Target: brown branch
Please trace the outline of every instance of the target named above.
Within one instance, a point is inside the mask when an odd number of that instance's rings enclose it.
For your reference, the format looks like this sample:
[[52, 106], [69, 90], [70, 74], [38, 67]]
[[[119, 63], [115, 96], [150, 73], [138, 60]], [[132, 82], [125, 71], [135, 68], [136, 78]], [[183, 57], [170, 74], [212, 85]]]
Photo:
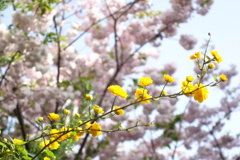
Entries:
[[76, 155], [74, 160], [79, 160], [80, 158], [81, 153], [82, 155], [82, 151], [86, 143], [89, 136], [89, 133], [87, 133], [86, 136], [85, 136], [83, 141], [77, 154], [78, 155]]
[[222, 160], [226, 160], [221, 149], [220, 143], [219, 145], [217, 138], [215, 137], [217, 136], [215, 136], [213, 131], [208, 132], [210, 133], [210, 134], [213, 138], [219, 151], [219, 154]]
[[[176, 159], [175, 158], [175, 154], [177, 150], [178, 146], [178, 142], [180, 141], [177, 140], [175, 145], [174, 148], [172, 156], [172, 160]], [[185, 107], [182, 115], [184, 117], [185, 114], [191, 102], [191, 98], [188, 103]], [[178, 132], [178, 134], [179, 136], [182, 128], [182, 124], [183, 120], [181, 118], [180, 125]]]
[[[60, 34], [59, 36], [60, 32], [59, 34], [56, 21], [56, 16], [53, 17], [54, 26], [57, 37], [58, 54], [57, 57], [58, 55], [57, 60], [57, 75], [56, 79], [57, 87], [59, 88], [60, 71], [61, 65], [61, 53], [60, 38]], [[59, 103], [58, 99], [56, 99], [55, 113], [58, 113]]]
[[104, 90], [100, 100], [99, 101], [98, 105], [101, 106], [103, 100], [106, 94], [108, 86], [110, 86], [117, 76], [119, 72], [120, 72], [122, 68], [134, 55], [136, 53], [145, 45], [150, 42], [154, 40], [162, 34], [160, 33], [167, 29], [168, 26], [167, 26], [165, 27], [157, 34], [145, 42], [136, 49], [135, 49], [133, 53], [131, 53], [129, 57], [127, 57], [125, 61], [120, 64], [119, 68], [117, 68], [114, 74], [108, 82]]
[[24, 116], [23, 116], [25, 120], [35, 127], [39, 132], [41, 130], [36, 124], [32, 122], [33, 121], [29, 119]]
[[113, 14], [112, 14], [110, 9], [106, 1], [106, 0], [105, 1], [106, 5], [112, 19], [113, 19], [114, 23], [113, 27], [114, 31], [114, 41], [115, 45], [114, 43], [115, 55], [115, 59], [117, 64], [116, 67], [118, 71], [119, 68], [119, 62], [118, 47], [118, 37], [117, 28], [117, 24], [118, 18], [115, 18]]
[[[25, 128], [24, 120], [22, 114], [20, 106], [19, 107], [19, 103], [17, 100], [17, 104], [15, 109], [13, 110], [15, 115], [16, 115], [17, 118], [19, 122], [22, 136], [23, 136], [24, 141], [27, 141], [27, 134]], [[26, 143], [25, 145], [27, 150], [31, 149], [30, 148], [29, 143]]]
[[[168, 25], [165, 26], [160, 32], [150, 39], [142, 44], [139, 48], [138, 48], [123, 62], [119, 66], [116, 66], [116, 70], [114, 74], [110, 79], [105, 87], [105, 88], [98, 103], [98, 104], [100, 107], [102, 103], [107, 91], [108, 86], [110, 86], [117, 76], [121, 70], [125, 63], [126, 65], [127, 61], [131, 59], [134, 54], [140, 50], [143, 46], [149, 42], [154, 40], [161, 35], [161, 31], [162, 33], [166, 28], [167, 30]], [[101, 19], [96, 22], [95, 22], [90, 26], [81, 34], [73, 41], [66, 47], [63, 49], [65, 49], [75, 42], [76, 41], [88, 31], [91, 27], [100, 22], [103, 20], [107, 19], [107, 18], [112, 16], [113, 18], [113, 15], [119, 13], [121, 9], [126, 7], [130, 5], [130, 8], [129, 8], [123, 12], [122, 12], [121, 16], [128, 12], [132, 6], [140, 0], [136, 0], [135, 2], [129, 3], [125, 6], [121, 8], [117, 11], [112, 14], [110, 13], [111, 14], [105, 17], [106, 18]], [[89, 135], [85, 137], [86, 139], [82, 145], [81, 146], [78, 152], [77, 156], [81, 155], [81, 153], [86, 143], [86, 141]], [[119, 50], [116, 50], [117, 45], [117, 41], [116, 37], [117, 37], [116, 31], [115, 34], [115, 51], [117, 55], [118, 51]], [[120, 18], [119, 16], [118, 18]], [[75, 160], [77, 160], [76, 158]]]

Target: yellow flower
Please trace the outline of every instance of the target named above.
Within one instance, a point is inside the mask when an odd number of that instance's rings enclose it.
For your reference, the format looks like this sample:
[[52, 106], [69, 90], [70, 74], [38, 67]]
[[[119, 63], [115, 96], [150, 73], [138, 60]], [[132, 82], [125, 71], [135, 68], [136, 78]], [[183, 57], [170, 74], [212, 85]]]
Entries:
[[93, 98], [93, 96], [89, 94], [86, 94], [85, 97], [87, 100], [92, 100]]
[[6, 151], [7, 155], [12, 155], [11, 150], [7, 149]]
[[219, 76], [221, 81], [225, 82], [229, 80], [228, 79], [224, 74], [222, 74]]
[[83, 129], [78, 127], [77, 130], [78, 131], [74, 137], [74, 140], [77, 141], [78, 141], [80, 137], [84, 135], [84, 130]]
[[61, 135], [57, 133], [59, 133], [59, 130], [55, 129], [51, 129], [50, 134], [51, 136], [55, 137], [55, 138], [60, 136]]
[[167, 91], [163, 90], [161, 96], [165, 96], [167, 93]]
[[23, 141], [18, 139], [13, 139], [13, 143], [16, 145], [22, 145]]
[[71, 138], [72, 131], [71, 133], [72, 128], [66, 127], [62, 127], [60, 130], [60, 132], [63, 132], [59, 134], [62, 135], [58, 140], [61, 141], [68, 139], [70, 136]]
[[75, 135], [74, 138], [75, 141], [78, 141], [80, 138], [80, 136]]
[[[201, 103], [208, 98], [208, 93], [209, 93], [207, 88], [203, 86], [205, 85], [201, 84], [198, 86], [199, 85], [195, 85], [194, 90], [195, 90], [197, 91], [194, 91], [193, 96], [194, 94], [194, 99], [200, 103]], [[195, 89], [199, 89], [197, 90]]]
[[[114, 111], [116, 115], [124, 115], [124, 111], [121, 109], [118, 108], [120, 108], [121, 107], [117, 106], [113, 109], [116, 110]], [[120, 109], [118, 110], [115, 109]]]
[[5, 142], [9, 141], [5, 138], [2, 140]]
[[116, 85], [112, 85], [108, 87], [108, 89], [113, 95], [123, 97], [121, 98], [125, 99], [129, 96], [128, 95], [125, 90], [120, 87], [121, 86]]
[[147, 86], [151, 84], [152, 84], [153, 80], [151, 78], [147, 77], [144, 77], [140, 78], [139, 84], [142, 86]]
[[[145, 104], [146, 103], [150, 103], [150, 100], [149, 99], [153, 97], [151, 96], [147, 93], [149, 91], [143, 88], [138, 88], [137, 90], [136, 88], [135, 96], [137, 100], [138, 100], [142, 102], [139, 103]], [[143, 99], [147, 99], [145, 100]], [[143, 101], [141, 100], [143, 100], [145, 101]]]
[[99, 114], [104, 113], [103, 107], [102, 109], [100, 106], [95, 105], [94, 104], [93, 109], [96, 114]]
[[194, 54], [190, 56], [191, 61], [192, 60], [198, 58], [196, 59], [201, 59], [201, 52], [198, 52], [194, 53]]
[[194, 88], [193, 84], [188, 82], [189, 81], [182, 81], [182, 87], [181, 87], [183, 92], [183, 94], [184, 92], [187, 97], [191, 96], [191, 94], [188, 94], [194, 90]]
[[51, 121], [56, 121], [60, 120], [60, 116], [59, 115], [54, 113], [50, 113], [48, 117]]
[[45, 156], [43, 160], [52, 160], [50, 158], [46, 157]]
[[51, 140], [45, 140], [39, 143], [41, 144], [39, 144], [42, 148], [46, 146], [47, 146], [46, 149], [54, 150], [59, 148], [60, 145], [59, 144], [57, 141], [53, 141], [56, 139], [54, 138], [49, 139]]
[[44, 120], [44, 118], [42, 117], [38, 117], [38, 121], [43, 122]]
[[164, 74], [164, 77], [163, 77], [165, 81], [170, 83], [174, 82], [174, 78], [173, 78], [169, 75]]
[[80, 116], [80, 114], [76, 113], [75, 116], [77, 118], [81, 117]]
[[211, 69], [215, 68], [215, 65], [213, 63], [209, 63], [208, 66], [209, 69]]
[[101, 126], [95, 121], [92, 125], [89, 121], [89, 123], [86, 123], [86, 129], [88, 129], [90, 134], [94, 137], [95, 137], [102, 134], [101, 130], [102, 130]]
[[82, 124], [82, 121], [80, 120], [76, 123], [81, 124]]
[[[42, 148], [48, 145], [49, 144], [49, 140], [45, 140], [41, 142], [39, 143], [41, 144], [39, 144]], [[48, 147], [50, 146], [46, 147], [47, 149], [51, 149]]]
[[70, 113], [70, 111], [66, 109], [64, 109], [63, 112], [65, 115], [69, 115]]
[[54, 129], [51, 130], [50, 133], [52, 137], [57, 138], [58, 141], [62, 141], [67, 139], [71, 136], [72, 132], [70, 131], [73, 129], [70, 128], [62, 127], [60, 130]]
[[195, 79], [194, 78], [193, 76], [187, 76], [186, 79], [186, 81], [191, 82]]
[[50, 143], [51, 143], [49, 147], [52, 151], [53, 150], [58, 149], [60, 145], [59, 145], [58, 141], [53, 141], [56, 139], [54, 138], [50, 138]]
[[214, 58], [217, 63], [218, 63], [222, 62], [222, 58], [217, 51], [210, 51], [210, 52]]

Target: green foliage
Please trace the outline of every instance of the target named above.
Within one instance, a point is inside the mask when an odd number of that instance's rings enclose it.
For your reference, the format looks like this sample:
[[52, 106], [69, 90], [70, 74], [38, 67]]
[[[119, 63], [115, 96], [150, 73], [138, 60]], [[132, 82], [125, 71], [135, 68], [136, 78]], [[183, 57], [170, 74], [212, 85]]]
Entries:
[[134, 16], [137, 17], [140, 19], [146, 18], [146, 17], [150, 18], [154, 18], [162, 14], [162, 12], [160, 11], [155, 11], [151, 10], [149, 11], [145, 11], [139, 12]]
[[199, 5], [202, 7], [203, 7], [212, 1], [210, 0], [206, 0], [204, 1]]
[[46, 12], [51, 11], [54, 9], [54, 8], [51, 6], [55, 4], [56, 5], [60, 3], [60, 1], [58, 0], [32, 0], [32, 3], [17, 2], [15, 5], [15, 7], [21, 9], [22, 12], [36, 12], [40, 14], [41, 15], [45, 14]]
[[16, 62], [20, 60], [24, 60], [23, 59], [20, 54], [19, 52], [15, 53], [9, 53], [9, 54], [5, 56], [1, 56], [0, 59], [0, 66], [4, 66], [13, 62]]
[[[178, 141], [179, 139], [179, 134], [175, 131], [175, 127], [177, 123], [182, 121], [183, 115], [184, 114], [179, 114], [175, 116], [173, 120], [169, 123], [167, 123], [163, 125], [156, 124], [156, 128], [160, 128], [164, 129], [164, 131], [162, 135], [162, 137], [169, 138], [173, 140], [174, 141]], [[169, 144], [167, 144], [164, 146], [170, 147]]]
[[[56, 33], [52, 32], [50, 32], [46, 34], [43, 42], [45, 43], [43, 44], [46, 44], [50, 42], [57, 42], [58, 41], [58, 37]], [[44, 35], [43, 33], [42, 35]]]
[[11, 3], [11, 0], [1, 0], [0, 3], [0, 11], [2, 11], [6, 9]]

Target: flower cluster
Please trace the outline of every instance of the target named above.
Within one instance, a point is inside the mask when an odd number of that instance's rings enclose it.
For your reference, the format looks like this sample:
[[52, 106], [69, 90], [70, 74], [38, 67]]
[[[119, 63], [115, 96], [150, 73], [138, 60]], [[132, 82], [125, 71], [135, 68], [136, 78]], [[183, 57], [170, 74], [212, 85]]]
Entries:
[[100, 125], [101, 124], [98, 124], [95, 120], [93, 124], [90, 123], [90, 122], [86, 124], [86, 128], [90, 134], [94, 137], [98, 136], [102, 134], [102, 130], [101, 132], [102, 129]]
[[148, 94], [148, 90], [143, 88], [138, 88], [137, 90], [136, 88], [135, 96], [138, 101], [140, 101], [140, 103], [145, 104], [146, 103], [150, 103], [150, 99], [153, 97]]
[[[198, 59], [197, 62], [199, 68], [201, 72], [200, 78], [200, 79], [197, 84], [193, 85], [191, 82], [195, 79], [194, 78], [193, 76], [187, 76], [185, 81], [182, 82], [182, 91], [185, 95], [189, 97], [189, 96], [193, 95], [195, 100], [201, 103], [207, 99], [209, 94], [208, 90], [205, 85], [200, 83], [204, 75], [205, 70], [204, 65], [208, 64], [206, 70], [215, 68], [215, 65], [212, 63], [210, 62], [215, 61], [218, 63], [222, 62], [222, 58], [218, 53], [217, 51], [210, 51], [213, 57], [213, 59], [207, 61], [204, 59], [201, 60], [203, 61], [202, 63], [204, 64], [200, 64], [201, 56], [202, 53], [201, 52], [197, 52], [190, 56], [190, 58], [191, 60]], [[226, 76], [222, 74], [221, 76], [220, 74], [220, 80], [224, 82], [228, 80]], [[206, 55], [204, 55], [204, 57], [205, 59]], [[216, 81], [218, 82], [217, 78]]]

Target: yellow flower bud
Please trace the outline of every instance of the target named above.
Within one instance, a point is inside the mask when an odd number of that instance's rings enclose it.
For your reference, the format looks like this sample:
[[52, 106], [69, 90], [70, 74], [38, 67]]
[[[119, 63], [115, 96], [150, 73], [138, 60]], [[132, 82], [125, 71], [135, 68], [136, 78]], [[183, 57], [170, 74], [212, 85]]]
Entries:
[[8, 155], [12, 155], [12, 153], [9, 153], [12, 151], [8, 149], [6, 150], [7, 154]]
[[[117, 106], [113, 109], [116, 110], [117, 111], [114, 111], [116, 115], [124, 115], [124, 111], [122, 109], [121, 110], [119, 106]], [[120, 109], [118, 110], [115, 109]]]
[[208, 66], [209, 69], [211, 69], [215, 68], [215, 65], [213, 63], [209, 63]]
[[76, 123], [81, 124], [82, 124], [82, 121], [80, 120]]
[[164, 96], [167, 94], [167, 91], [163, 90], [161, 95]]
[[43, 122], [44, 120], [44, 118], [42, 117], [38, 117], [38, 121]]
[[164, 79], [165, 81], [170, 83], [174, 82], [174, 78], [173, 78], [169, 75], [164, 74]]
[[75, 116], [77, 118], [81, 117], [80, 116], [80, 114], [76, 113]]
[[96, 114], [99, 114], [104, 113], [103, 107], [102, 109], [100, 106], [95, 105], [94, 104], [93, 109]]
[[228, 78], [223, 74], [219, 76], [221, 81], [225, 82], [228, 81]]
[[65, 115], [69, 115], [70, 113], [70, 111], [66, 109], [63, 110], [63, 111]]
[[60, 116], [59, 115], [54, 113], [50, 113], [48, 117], [51, 121], [56, 121], [60, 120]]
[[85, 97], [87, 100], [92, 100], [93, 98], [93, 96], [89, 94], [86, 94]]
[[187, 76], [186, 79], [186, 81], [191, 82], [195, 79], [194, 78], [193, 76]]

